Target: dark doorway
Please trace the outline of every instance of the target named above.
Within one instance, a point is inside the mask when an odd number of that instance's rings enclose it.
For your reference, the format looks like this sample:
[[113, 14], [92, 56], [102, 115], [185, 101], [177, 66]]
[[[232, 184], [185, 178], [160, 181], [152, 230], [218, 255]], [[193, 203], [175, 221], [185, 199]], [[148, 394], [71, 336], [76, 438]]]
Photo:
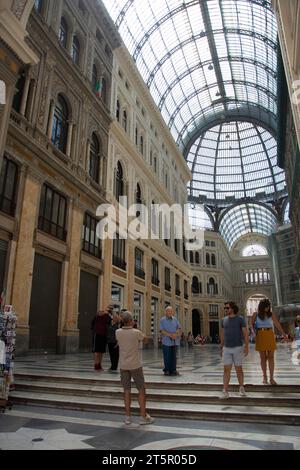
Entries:
[[212, 343], [216, 344], [219, 343], [219, 323], [217, 322], [210, 322], [210, 336], [212, 339]]
[[88, 273], [84, 271], [81, 271], [80, 282], [79, 308], [78, 325], [78, 329], [80, 330], [79, 343], [79, 347], [80, 351], [91, 351], [92, 347], [92, 341], [91, 324], [92, 320], [96, 314], [97, 310], [98, 300], [98, 277], [94, 275]]
[[60, 296], [61, 270], [61, 263], [46, 257], [36, 254], [35, 259], [33, 277], [29, 322], [30, 330], [30, 337], [29, 348], [32, 350], [44, 350], [50, 352], [57, 352], [58, 317]]
[[6, 272], [6, 265], [8, 246], [8, 242], [3, 240], [0, 240], [0, 294], [2, 293], [4, 285], [4, 281]]
[[201, 335], [201, 329], [200, 314], [198, 310], [194, 309], [192, 312], [192, 332], [195, 339], [198, 335]]

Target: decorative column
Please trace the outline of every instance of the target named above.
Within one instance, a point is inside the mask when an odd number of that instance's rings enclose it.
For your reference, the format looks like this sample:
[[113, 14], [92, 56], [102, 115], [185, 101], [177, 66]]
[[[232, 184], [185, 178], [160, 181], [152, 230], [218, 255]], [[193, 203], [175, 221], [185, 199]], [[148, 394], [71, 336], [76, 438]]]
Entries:
[[25, 116], [27, 101], [28, 101], [28, 97], [30, 82], [30, 77], [28, 73], [26, 76], [24, 88], [21, 104], [20, 110], [20, 114], [23, 116]]
[[67, 157], [70, 157], [71, 155], [71, 147], [72, 143], [73, 131], [74, 123], [72, 122], [70, 122], [68, 128], [67, 146], [66, 153]]
[[49, 139], [50, 141], [52, 136], [53, 123], [55, 108], [55, 104], [54, 100], [51, 100], [50, 105], [49, 119], [48, 124], [47, 135]]

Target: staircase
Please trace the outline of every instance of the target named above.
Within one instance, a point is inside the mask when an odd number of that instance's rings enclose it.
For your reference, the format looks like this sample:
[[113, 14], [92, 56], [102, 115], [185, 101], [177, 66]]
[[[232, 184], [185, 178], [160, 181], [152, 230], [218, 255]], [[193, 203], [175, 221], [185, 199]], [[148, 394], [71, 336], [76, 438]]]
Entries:
[[[276, 387], [257, 385], [245, 385], [248, 397], [239, 397], [238, 386], [230, 386], [230, 399], [220, 401], [219, 396], [222, 389], [222, 384], [202, 383], [190, 383], [181, 381], [179, 376], [175, 380], [163, 378], [159, 383], [147, 378], [147, 408], [151, 415], [161, 417], [221, 421], [250, 422], [272, 424], [300, 425], [300, 385], [280, 385]], [[18, 372], [15, 376], [15, 391], [10, 394], [11, 401], [16, 404], [43, 406], [84, 411], [90, 411], [124, 414], [123, 393], [118, 374], [110, 378], [103, 375], [92, 377], [80, 377], [76, 374], [62, 375], [53, 372], [51, 375], [41, 372], [32, 373]], [[134, 412], [138, 413], [137, 391], [133, 385], [132, 391], [133, 397], [132, 407]]]

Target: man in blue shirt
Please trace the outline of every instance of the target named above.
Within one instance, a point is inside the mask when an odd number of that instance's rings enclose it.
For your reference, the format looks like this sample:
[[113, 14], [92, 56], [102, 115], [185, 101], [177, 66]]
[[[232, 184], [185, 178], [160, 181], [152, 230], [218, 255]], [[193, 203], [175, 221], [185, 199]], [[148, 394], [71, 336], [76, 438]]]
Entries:
[[165, 316], [161, 318], [160, 325], [160, 330], [162, 337], [162, 345], [164, 361], [164, 375], [179, 375], [176, 369], [176, 353], [177, 347], [180, 343], [181, 332], [181, 328], [177, 318], [173, 316], [173, 309], [169, 305], [165, 312]]

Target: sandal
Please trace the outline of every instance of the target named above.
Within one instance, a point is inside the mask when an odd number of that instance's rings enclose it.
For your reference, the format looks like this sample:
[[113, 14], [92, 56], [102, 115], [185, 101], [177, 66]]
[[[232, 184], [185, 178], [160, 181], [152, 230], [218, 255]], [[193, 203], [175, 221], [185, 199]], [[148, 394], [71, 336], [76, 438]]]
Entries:
[[264, 377], [263, 380], [263, 384], [265, 385], [269, 384], [268, 383], [267, 377]]
[[274, 386], [278, 385], [276, 381], [274, 379], [270, 379], [270, 384]]

